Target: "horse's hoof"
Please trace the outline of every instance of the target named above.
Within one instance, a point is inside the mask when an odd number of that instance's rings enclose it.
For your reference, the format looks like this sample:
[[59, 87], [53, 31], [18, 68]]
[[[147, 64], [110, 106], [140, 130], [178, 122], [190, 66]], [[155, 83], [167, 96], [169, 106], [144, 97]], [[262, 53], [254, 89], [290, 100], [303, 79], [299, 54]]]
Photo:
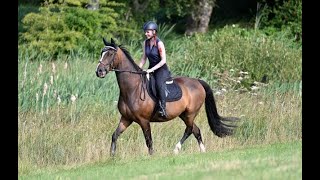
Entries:
[[149, 155], [152, 155], [153, 154], [153, 150], [149, 150]]
[[174, 154], [179, 154], [179, 151], [176, 147], [174, 150]]
[[178, 154], [181, 149], [181, 145], [180, 141], [177, 145], [176, 143], [176, 146], [174, 150], [174, 153], [177, 154]]
[[201, 143], [199, 146], [200, 146], [200, 152], [206, 152], [206, 150], [204, 144]]
[[115, 151], [113, 150], [110, 151], [110, 156], [113, 157], [115, 156]]

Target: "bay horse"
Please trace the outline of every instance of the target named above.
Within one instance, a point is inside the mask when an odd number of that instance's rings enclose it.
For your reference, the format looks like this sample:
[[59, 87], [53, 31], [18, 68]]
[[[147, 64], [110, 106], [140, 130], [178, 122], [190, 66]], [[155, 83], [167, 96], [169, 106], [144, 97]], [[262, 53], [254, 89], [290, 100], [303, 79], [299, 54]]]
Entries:
[[146, 91], [146, 81], [144, 80], [147, 75], [145, 71], [140, 68], [134, 61], [127, 50], [121, 45], [117, 45], [111, 37], [111, 42], [107, 42], [103, 37], [104, 47], [101, 52], [101, 56], [95, 72], [97, 77], [104, 78], [108, 72], [115, 71], [118, 85], [120, 90], [118, 102], [118, 109], [121, 115], [120, 121], [116, 129], [112, 135], [112, 140], [110, 150], [111, 157], [115, 155], [116, 147], [116, 143], [119, 136], [122, 133], [134, 122], [140, 125], [144, 135], [149, 154], [153, 155], [153, 143], [151, 133], [150, 122], [163, 122], [171, 120], [179, 116], [184, 121], [186, 128], [181, 139], [175, 146], [174, 153], [178, 153], [181, 149], [182, 144], [192, 133], [196, 137], [201, 152], [205, 152], [205, 147], [203, 143], [201, 133], [194, 121], [204, 103], [208, 121], [210, 128], [216, 136], [221, 137], [232, 135], [236, 126], [229, 123], [224, 123], [221, 121], [229, 121], [234, 122], [240, 119], [235, 117], [222, 117], [218, 114], [212, 90], [208, 84], [204, 81], [199, 79], [186, 77], [173, 77], [173, 79], [180, 87], [182, 91], [182, 97], [176, 101], [166, 103], [166, 107], [168, 118], [164, 119], [158, 115], [153, 113], [156, 105], [154, 101]]

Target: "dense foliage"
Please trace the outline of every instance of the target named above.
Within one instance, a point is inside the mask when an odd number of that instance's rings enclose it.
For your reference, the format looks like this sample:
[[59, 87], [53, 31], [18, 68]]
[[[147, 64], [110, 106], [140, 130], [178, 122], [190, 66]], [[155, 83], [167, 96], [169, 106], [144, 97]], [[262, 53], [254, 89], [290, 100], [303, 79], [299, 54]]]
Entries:
[[[97, 10], [90, 10], [83, 8], [84, 4], [84, 1], [77, 1], [67, 1], [63, 4], [49, 3], [39, 8], [39, 12], [35, 13], [33, 12], [26, 15], [22, 21], [24, 29], [19, 39], [19, 47], [31, 50], [36, 49], [43, 54], [50, 55], [54, 57], [59, 54], [68, 54], [77, 49], [82, 49], [89, 52], [97, 49], [102, 37], [111, 37], [118, 38], [137, 34], [137, 32], [127, 21], [121, 20], [121, 8], [125, 5], [120, 3], [110, 2], [106, 0], [99, 3], [101, 7]], [[120, 8], [120, 12], [116, 10]]]
[[268, 1], [264, 0], [258, 4], [260, 7], [258, 13], [260, 17], [260, 25], [261, 29], [269, 35], [278, 34], [276, 33], [280, 31], [287, 32], [287, 38], [292, 39], [297, 42], [301, 43], [302, 39], [302, 0], [280, 0]]
[[[146, 21], [152, 19], [156, 21], [160, 24], [165, 24], [174, 25], [178, 23], [175, 29], [176, 32], [181, 32], [181, 24], [190, 12], [190, 8], [195, 5], [194, 0], [182, 1], [175, 1], [171, 0], [165, 1], [156, 1], [152, 3], [150, 1], [146, 1], [138, 5], [133, 0], [125, 1], [100, 0], [96, 10], [91, 8], [90, 0], [44, 0], [40, 1], [29, 1], [32, 4], [42, 5], [36, 10], [29, 11], [22, 9], [27, 6], [20, 5], [19, 10], [19, 17], [18, 21], [19, 25], [19, 48], [30, 50], [36, 49], [38, 55], [43, 54], [53, 57], [47, 59], [56, 59], [57, 55], [62, 54], [66, 55], [80, 51], [85, 52], [92, 52], [100, 47], [101, 37], [112, 37], [115, 39], [126, 39], [126, 42], [133, 41], [141, 39], [141, 24]], [[301, 40], [302, 30], [301, 26], [302, 16], [302, 1], [298, 0], [286, 1], [282, 0], [268, 1], [263, 0], [258, 2], [258, 7], [256, 17], [251, 17], [255, 22], [255, 27], [260, 29], [269, 36], [281, 36], [278, 38], [283, 38], [290, 39], [301, 45]], [[216, 28], [216, 24], [211, 24], [212, 28]], [[216, 9], [221, 1], [217, 1]], [[28, 1], [21, 1], [20, 3], [27, 3]], [[139, 10], [137, 7], [144, 8]]]

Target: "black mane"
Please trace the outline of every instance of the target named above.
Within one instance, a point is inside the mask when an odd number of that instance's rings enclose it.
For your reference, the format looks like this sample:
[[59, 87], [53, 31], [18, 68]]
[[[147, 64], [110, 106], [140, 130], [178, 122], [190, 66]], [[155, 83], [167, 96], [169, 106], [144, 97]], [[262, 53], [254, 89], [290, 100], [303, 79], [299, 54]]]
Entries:
[[123, 45], [119, 45], [118, 47], [123, 51], [126, 56], [133, 65], [136, 70], [141, 71], [142, 70], [135, 62], [128, 51]]

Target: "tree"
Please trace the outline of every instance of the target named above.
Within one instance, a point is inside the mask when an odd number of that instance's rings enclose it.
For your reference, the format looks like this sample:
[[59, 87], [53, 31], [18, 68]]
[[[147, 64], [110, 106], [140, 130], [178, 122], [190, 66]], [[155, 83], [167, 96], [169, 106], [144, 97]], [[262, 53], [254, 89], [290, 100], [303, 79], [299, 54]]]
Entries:
[[202, 33], [207, 32], [212, 12], [216, 4], [216, 0], [165, 0], [153, 1], [147, 0], [143, 1], [139, 0], [126, 0], [128, 7], [132, 6], [134, 19], [138, 22], [143, 19], [143, 21], [147, 20], [151, 17], [155, 17], [158, 20], [164, 17], [166, 18], [161, 20], [171, 20], [172, 23], [178, 21], [173, 18], [183, 19], [187, 19], [187, 21], [183, 20], [184, 22], [185, 32], [187, 35], [191, 35], [197, 32]]
[[215, 7], [216, 1], [217, 0], [199, 0], [193, 5], [189, 16], [187, 21], [185, 34], [187, 35], [191, 35], [198, 32], [200, 33], [204, 33], [208, 31], [208, 28], [212, 12], [213, 8]]
[[148, 0], [142, 1], [144, 2], [139, 2], [139, 0], [133, 0], [133, 6], [134, 12], [136, 12], [140, 13], [145, 11], [145, 10], [148, 6], [150, 1]]

